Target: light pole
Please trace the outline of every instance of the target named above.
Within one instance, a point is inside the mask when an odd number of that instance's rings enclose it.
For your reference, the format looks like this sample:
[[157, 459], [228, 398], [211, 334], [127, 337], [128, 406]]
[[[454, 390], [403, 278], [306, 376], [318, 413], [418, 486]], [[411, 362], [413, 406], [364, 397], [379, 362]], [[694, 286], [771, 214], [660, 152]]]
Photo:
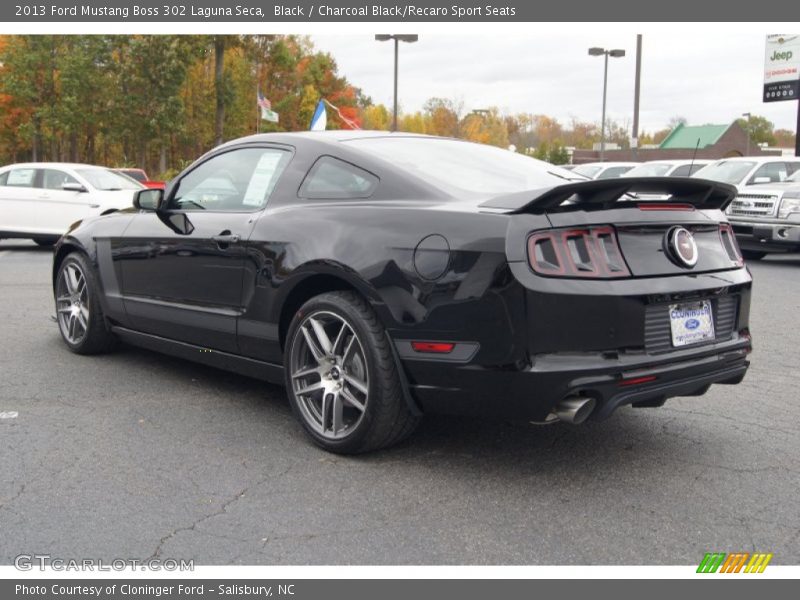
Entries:
[[625, 56], [625, 50], [619, 49], [614, 49], [610, 50], [598, 47], [593, 47], [588, 49], [588, 54], [592, 56], [604, 56], [604, 72], [603, 95], [601, 127], [601, 138], [600, 161], [604, 162], [605, 144], [605, 131], [606, 109], [607, 86], [608, 60], [609, 56], [616, 58]]
[[398, 101], [398, 64], [399, 42], [413, 43], [418, 41], [418, 34], [375, 34], [375, 41], [385, 41], [394, 40], [394, 94], [393, 109], [392, 132], [397, 131]]
[[746, 132], [747, 136], [746, 143], [746, 152], [745, 156], [749, 156], [750, 148], [751, 127], [750, 125], [751, 113], [747, 112], [742, 114], [742, 117], [745, 117], [747, 120], [747, 125]]

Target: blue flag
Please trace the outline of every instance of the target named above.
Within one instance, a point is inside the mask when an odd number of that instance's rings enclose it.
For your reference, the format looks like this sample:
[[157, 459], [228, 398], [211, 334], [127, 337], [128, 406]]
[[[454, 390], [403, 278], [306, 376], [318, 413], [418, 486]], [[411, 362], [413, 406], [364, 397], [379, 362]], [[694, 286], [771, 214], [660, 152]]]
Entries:
[[325, 131], [327, 123], [327, 118], [325, 104], [323, 100], [320, 100], [317, 105], [316, 109], [311, 121], [310, 128], [311, 131]]

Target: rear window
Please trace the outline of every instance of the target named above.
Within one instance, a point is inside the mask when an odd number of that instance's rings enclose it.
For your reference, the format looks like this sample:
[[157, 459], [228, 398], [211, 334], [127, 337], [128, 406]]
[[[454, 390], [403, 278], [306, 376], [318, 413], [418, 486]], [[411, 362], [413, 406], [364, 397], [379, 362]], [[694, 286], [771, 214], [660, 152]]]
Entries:
[[491, 146], [447, 139], [404, 136], [391, 137], [390, 136], [347, 140], [343, 143], [386, 161], [453, 195], [460, 196], [489, 196], [547, 187], [584, 179], [566, 170], [521, 154]]

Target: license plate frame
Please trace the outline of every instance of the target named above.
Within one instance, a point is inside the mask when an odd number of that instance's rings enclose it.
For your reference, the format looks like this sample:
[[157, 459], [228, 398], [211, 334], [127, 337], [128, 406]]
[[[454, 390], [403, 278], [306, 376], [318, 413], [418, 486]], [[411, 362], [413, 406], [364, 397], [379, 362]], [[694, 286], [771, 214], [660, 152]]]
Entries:
[[715, 340], [715, 334], [712, 301], [706, 300], [700, 301], [669, 304], [669, 314], [672, 346], [678, 348], [700, 344]]

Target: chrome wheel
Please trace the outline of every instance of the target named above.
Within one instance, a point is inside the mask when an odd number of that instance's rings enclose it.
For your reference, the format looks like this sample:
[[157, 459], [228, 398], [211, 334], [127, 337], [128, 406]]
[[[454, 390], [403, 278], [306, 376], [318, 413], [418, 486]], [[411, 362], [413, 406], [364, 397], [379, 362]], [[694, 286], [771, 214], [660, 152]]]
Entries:
[[56, 289], [56, 303], [58, 323], [63, 336], [72, 345], [80, 344], [87, 335], [89, 324], [89, 315], [88, 292], [86, 277], [79, 265], [74, 262], [66, 262], [59, 274]]
[[328, 439], [342, 439], [351, 433], [363, 419], [368, 401], [369, 382], [367, 364], [364, 349], [354, 329], [343, 317], [328, 311], [317, 311], [305, 317], [295, 332], [290, 358], [290, 376], [292, 388], [302, 417], [316, 433]]

